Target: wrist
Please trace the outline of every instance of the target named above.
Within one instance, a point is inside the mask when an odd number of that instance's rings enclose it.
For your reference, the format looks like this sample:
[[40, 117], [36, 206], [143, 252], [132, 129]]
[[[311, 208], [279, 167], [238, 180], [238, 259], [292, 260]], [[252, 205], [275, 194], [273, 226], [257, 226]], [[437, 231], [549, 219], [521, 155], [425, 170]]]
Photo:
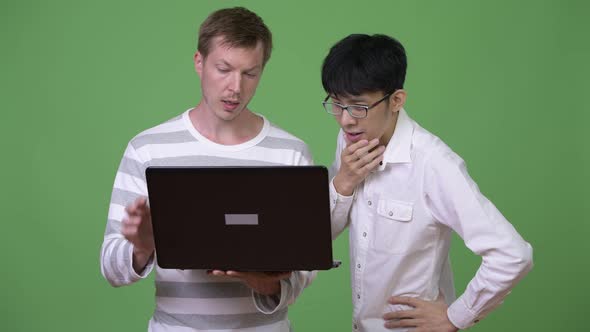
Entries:
[[268, 295], [272, 296], [276, 296], [280, 294], [281, 292], [281, 286], [280, 281], [276, 281], [271, 288], [269, 292], [270, 294]]
[[144, 270], [153, 254], [154, 250], [143, 250], [134, 246], [133, 249], [133, 260], [132, 264], [135, 271], [139, 274]]
[[354, 192], [355, 186], [348, 181], [342, 179], [342, 178], [338, 173], [334, 178], [333, 183], [337, 193], [343, 196], [351, 196]]
[[142, 248], [134, 245], [133, 248], [133, 255], [138, 257], [139, 258], [148, 258], [153, 255], [154, 249], [152, 248]]
[[460, 329], [454, 325], [452, 321], [450, 319], [447, 313], [445, 313], [446, 321], [447, 321], [447, 325], [449, 329], [450, 332], [458, 332]]
[[281, 290], [281, 288], [280, 281], [275, 281], [270, 283], [269, 283], [260, 289], [257, 290], [260, 294], [268, 296], [276, 296], [280, 294]]
[[281, 292], [281, 286], [280, 281], [276, 280], [272, 281], [266, 281], [250, 283], [247, 283], [249, 287], [253, 289], [255, 292], [261, 295], [268, 296], [279, 296]]

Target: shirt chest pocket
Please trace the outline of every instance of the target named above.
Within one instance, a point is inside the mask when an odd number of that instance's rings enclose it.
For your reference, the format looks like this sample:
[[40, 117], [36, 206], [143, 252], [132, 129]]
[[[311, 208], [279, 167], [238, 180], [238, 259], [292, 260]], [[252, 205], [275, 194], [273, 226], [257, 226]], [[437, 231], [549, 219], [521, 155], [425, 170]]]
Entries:
[[373, 249], [394, 254], [404, 253], [411, 250], [415, 245], [412, 240], [415, 236], [413, 217], [414, 209], [412, 203], [408, 202], [400, 201], [389, 199], [379, 199], [376, 211], [376, 216], [374, 226]]

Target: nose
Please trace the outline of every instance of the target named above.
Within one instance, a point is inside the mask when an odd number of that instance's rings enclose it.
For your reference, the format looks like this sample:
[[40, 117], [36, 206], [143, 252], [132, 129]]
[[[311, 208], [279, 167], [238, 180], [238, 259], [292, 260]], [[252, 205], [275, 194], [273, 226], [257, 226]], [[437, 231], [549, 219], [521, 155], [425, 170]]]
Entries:
[[349, 114], [347, 110], [343, 110], [343, 111], [338, 120], [341, 126], [342, 127], [346, 127], [354, 125], [357, 123], [358, 119], [353, 117]]
[[242, 78], [240, 73], [236, 73], [230, 76], [229, 87], [228, 85], [229, 90], [233, 92], [235, 94], [239, 94], [241, 89], [241, 84]]

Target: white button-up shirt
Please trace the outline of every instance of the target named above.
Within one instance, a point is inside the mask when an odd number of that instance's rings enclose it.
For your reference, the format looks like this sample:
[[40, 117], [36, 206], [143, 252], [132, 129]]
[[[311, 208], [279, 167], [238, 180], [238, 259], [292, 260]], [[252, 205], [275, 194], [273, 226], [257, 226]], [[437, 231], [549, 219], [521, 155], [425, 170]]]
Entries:
[[[436, 300], [441, 291], [449, 305], [447, 313], [451, 322], [460, 329], [470, 327], [502, 302], [511, 289], [532, 267], [532, 249], [488, 199], [484, 197], [468, 174], [463, 160], [438, 138], [421, 127], [401, 109], [394, 133], [384, 153], [383, 164], [359, 185], [352, 196], [342, 196], [337, 193], [332, 182], [330, 186], [333, 238], [349, 226], [351, 275], [353, 304], [352, 331], [386, 331], [382, 315], [388, 312], [408, 309], [401, 305], [391, 305], [386, 302], [390, 296], [408, 296], [430, 301]], [[462, 295], [456, 299], [449, 259], [449, 251], [452, 231], [456, 232], [471, 251], [482, 257], [482, 264]], [[341, 152], [347, 146], [341, 130], [338, 137], [334, 170], [339, 170]]]

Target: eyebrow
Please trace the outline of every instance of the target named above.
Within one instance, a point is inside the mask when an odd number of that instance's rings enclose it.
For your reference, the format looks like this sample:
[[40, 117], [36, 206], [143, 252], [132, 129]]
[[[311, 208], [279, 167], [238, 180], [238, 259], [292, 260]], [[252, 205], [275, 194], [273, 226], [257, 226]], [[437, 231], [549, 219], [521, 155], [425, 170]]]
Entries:
[[[358, 99], [352, 98], [354, 99], [350, 99], [350, 105], [355, 105], [360, 103], [363, 104], [368, 104], [368, 102], [362, 98]], [[334, 95], [330, 95], [330, 98], [337, 101], [342, 102], [342, 100], [336, 96]]]
[[362, 99], [352, 99], [349, 101], [353, 104], [360, 104], [358, 103], [364, 104], [368, 104], [368, 102], [366, 100]]
[[[221, 64], [230, 68], [230, 69], [234, 69], [234, 67], [226, 61], [224, 60], [219, 60], [221, 61], [217, 64]], [[261, 67], [260, 65], [256, 65], [253, 67], [249, 68], [245, 70], [245, 72], [249, 72], [251, 71], [260, 69]]]

